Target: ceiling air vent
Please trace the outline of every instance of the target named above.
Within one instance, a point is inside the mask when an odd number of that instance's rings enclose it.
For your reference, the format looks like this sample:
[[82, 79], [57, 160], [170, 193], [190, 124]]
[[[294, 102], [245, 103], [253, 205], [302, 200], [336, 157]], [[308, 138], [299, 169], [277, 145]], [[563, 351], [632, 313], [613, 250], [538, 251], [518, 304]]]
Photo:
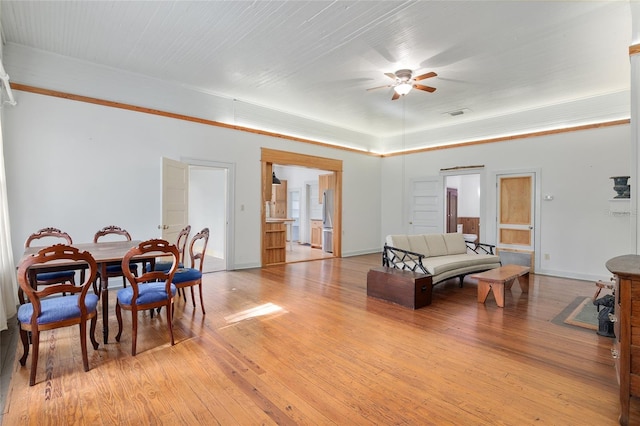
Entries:
[[468, 108], [458, 109], [460, 110], [449, 111], [442, 114], [444, 115], [448, 115], [454, 117], [469, 113], [470, 112], [471, 112]]

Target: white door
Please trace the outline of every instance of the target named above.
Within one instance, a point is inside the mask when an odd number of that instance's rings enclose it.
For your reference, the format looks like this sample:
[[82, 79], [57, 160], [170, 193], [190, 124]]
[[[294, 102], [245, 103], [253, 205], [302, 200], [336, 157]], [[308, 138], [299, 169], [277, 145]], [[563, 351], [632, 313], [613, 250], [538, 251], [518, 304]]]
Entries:
[[161, 217], [162, 223], [158, 226], [162, 231], [162, 238], [172, 243], [176, 243], [179, 232], [188, 224], [188, 209], [189, 177], [188, 164], [162, 157], [162, 198], [161, 205], [162, 213]]
[[497, 247], [534, 252], [534, 247], [535, 189], [535, 173], [523, 173], [521, 174], [506, 174], [497, 176]]
[[410, 198], [409, 227], [408, 234], [418, 234], [439, 233], [443, 232], [443, 215], [442, 208], [443, 204], [442, 195], [442, 184], [439, 176], [414, 179], [410, 180]]

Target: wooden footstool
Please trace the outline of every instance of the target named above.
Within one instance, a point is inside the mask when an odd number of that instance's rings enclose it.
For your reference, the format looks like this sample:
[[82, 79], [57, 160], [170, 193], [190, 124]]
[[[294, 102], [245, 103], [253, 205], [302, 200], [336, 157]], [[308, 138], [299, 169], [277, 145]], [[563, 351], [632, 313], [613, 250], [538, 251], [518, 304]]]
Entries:
[[520, 286], [523, 293], [528, 293], [529, 282], [528, 278], [530, 268], [518, 265], [507, 265], [484, 272], [469, 276], [478, 280], [478, 303], [485, 303], [490, 290], [492, 290], [498, 306], [504, 308], [504, 292], [512, 287], [514, 281], [518, 280]]

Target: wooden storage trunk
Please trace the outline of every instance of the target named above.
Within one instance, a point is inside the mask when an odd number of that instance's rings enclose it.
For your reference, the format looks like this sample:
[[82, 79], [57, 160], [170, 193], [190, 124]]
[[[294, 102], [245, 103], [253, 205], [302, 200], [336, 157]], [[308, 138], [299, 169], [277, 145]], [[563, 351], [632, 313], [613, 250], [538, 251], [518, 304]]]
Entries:
[[417, 309], [431, 304], [432, 290], [432, 277], [429, 275], [387, 267], [373, 268], [367, 273], [367, 296], [380, 299], [401, 305], [413, 309]]

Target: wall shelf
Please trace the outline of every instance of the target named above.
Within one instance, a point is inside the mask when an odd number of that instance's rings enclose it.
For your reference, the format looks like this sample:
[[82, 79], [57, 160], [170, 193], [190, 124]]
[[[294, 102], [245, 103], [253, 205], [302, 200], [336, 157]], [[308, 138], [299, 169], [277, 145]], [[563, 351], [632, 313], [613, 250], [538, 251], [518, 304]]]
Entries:
[[609, 199], [609, 215], [614, 216], [629, 216], [631, 213], [631, 204], [629, 198], [622, 198], [618, 199]]

